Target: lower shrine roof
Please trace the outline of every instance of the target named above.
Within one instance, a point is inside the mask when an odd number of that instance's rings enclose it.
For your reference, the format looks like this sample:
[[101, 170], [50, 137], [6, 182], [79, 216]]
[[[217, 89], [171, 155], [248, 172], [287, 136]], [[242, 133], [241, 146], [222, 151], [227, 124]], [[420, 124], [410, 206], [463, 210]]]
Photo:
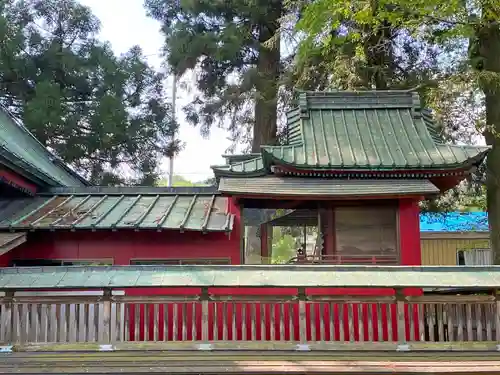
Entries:
[[39, 195], [33, 198], [9, 199], [0, 200], [0, 230], [51, 230], [106, 229], [169, 230], [215, 232], [228, 232], [232, 230], [234, 216], [228, 212], [228, 199], [212, 192], [208, 194], [201, 189], [199, 194], [182, 194], [178, 192], [166, 192], [160, 188], [145, 188], [142, 193], [136, 188], [123, 189], [109, 188], [95, 188], [93, 194], [85, 189], [66, 189], [65, 193], [45, 195]]
[[427, 179], [395, 179], [381, 179], [377, 180], [361, 179], [329, 179], [264, 176], [266, 177], [244, 178], [221, 178], [219, 185], [219, 191], [231, 194], [242, 194], [272, 196], [299, 196], [322, 197], [348, 197], [371, 196], [375, 195], [380, 196], [393, 196], [417, 194], [426, 195], [439, 193], [439, 189]]

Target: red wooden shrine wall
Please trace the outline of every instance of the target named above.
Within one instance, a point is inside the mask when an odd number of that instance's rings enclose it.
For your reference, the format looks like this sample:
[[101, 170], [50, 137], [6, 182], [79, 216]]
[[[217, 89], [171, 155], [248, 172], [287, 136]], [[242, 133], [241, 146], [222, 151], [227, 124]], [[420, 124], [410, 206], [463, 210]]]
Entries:
[[[0, 258], [0, 266], [7, 266], [11, 259], [53, 259], [64, 260], [113, 258], [114, 265], [128, 265], [132, 259], [151, 259], [230, 258], [232, 264], [240, 264], [240, 214], [238, 208], [230, 202], [230, 211], [236, 215], [233, 231], [229, 236], [223, 233], [177, 232], [118, 231], [114, 232], [30, 232], [28, 241]], [[418, 200], [402, 199], [399, 203], [399, 236], [402, 265], [421, 265]], [[380, 334], [385, 341], [390, 334], [395, 335], [397, 331], [396, 319], [386, 320], [386, 311], [378, 312], [372, 304], [363, 304], [362, 308], [364, 319], [376, 319], [381, 312], [385, 323], [380, 330], [374, 329], [374, 339], [378, 340]], [[246, 338], [250, 337], [250, 324], [251, 314], [249, 309], [243, 314], [243, 304], [237, 303], [233, 312], [231, 306], [226, 312], [227, 324], [231, 326], [232, 313], [236, 313], [236, 332], [229, 331], [229, 339], [234, 333], [238, 339], [243, 339], [242, 320], [246, 316]], [[393, 291], [386, 289], [337, 289], [325, 288], [307, 291], [310, 293], [328, 295], [391, 295]], [[156, 288], [132, 289], [126, 291], [126, 295], [190, 294], [198, 292], [192, 288], [178, 288], [171, 290]], [[298, 304], [292, 304], [284, 308], [285, 319], [291, 322], [296, 336], [298, 332]], [[332, 330], [327, 327], [326, 340], [333, 334], [333, 339], [350, 340], [348, 336], [340, 337], [340, 324], [338, 306], [333, 311], [335, 318]], [[316, 304], [314, 308], [309, 305], [307, 314], [310, 320], [315, 319], [318, 328], [320, 314], [333, 315], [329, 308]], [[270, 304], [265, 304], [266, 338], [271, 337], [271, 329], [275, 330], [275, 337], [280, 338], [280, 327], [278, 322], [271, 328]], [[251, 289], [244, 288], [211, 289], [214, 294], [249, 295], [256, 293]], [[258, 290], [259, 295], [265, 294], [273, 295], [297, 294], [295, 289], [279, 289], [268, 288]], [[223, 319], [222, 304], [213, 303], [210, 314], [210, 321]], [[354, 332], [354, 340], [367, 339], [368, 324], [364, 324], [362, 331], [366, 337], [359, 337], [359, 326], [355, 322]], [[201, 323], [201, 306], [196, 303], [195, 324], [198, 328]], [[149, 339], [153, 337], [153, 308], [148, 310], [150, 326]], [[289, 325], [283, 331], [286, 340], [292, 339], [292, 331]], [[408, 289], [405, 294], [413, 295], [422, 293], [420, 289]], [[348, 312], [345, 308], [343, 325], [348, 321]], [[309, 339], [314, 335], [312, 327], [308, 327]], [[222, 338], [222, 325], [219, 324], [218, 337]], [[192, 318], [192, 307], [188, 306], [187, 314]], [[256, 307], [257, 320], [260, 318], [260, 307]], [[145, 329], [141, 328], [140, 339], [144, 339]], [[142, 306], [140, 312], [143, 322], [145, 312]], [[354, 312], [354, 321], [358, 323], [356, 307]], [[130, 327], [131, 338], [134, 338], [134, 327]], [[395, 315], [395, 304], [389, 308]], [[257, 333], [260, 338], [260, 327], [256, 327]], [[158, 336], [163, 339], [162, 327]], [[192, 338], [191, 331], [188, 331], [188, 339]], [[344, 325], [344, 333], [348, 332], [348, 327]], [[274, 313], [281, 314], [278, 307]], [[320, 340], [318, 331], [315, 339]], [[160, 315], [164, 312], [160, 306]], [[171, 304], [167, 309], [173, 309]], [[141, 321], [140, 327], [145, 327]]]

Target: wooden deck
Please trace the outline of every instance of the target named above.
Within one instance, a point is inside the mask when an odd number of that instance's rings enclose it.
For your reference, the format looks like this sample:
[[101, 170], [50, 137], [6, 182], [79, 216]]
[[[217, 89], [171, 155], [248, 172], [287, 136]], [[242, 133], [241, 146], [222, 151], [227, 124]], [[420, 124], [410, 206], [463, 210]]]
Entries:
[[500, 374], [500, 354], [487, 353], [487, 360], [481, 352], [450, 353], [415, 353], [410, 356], [405, 353], [397, 353], [365, 352], [361, 353], [345, 352], [319, 352], [297, 353], [286, 352], [274, 353], [259, 351], [232, 351], [210, 352], [133, 350], [110, 352], [91, 352], [59, 351], [18, 352], [7, 354], [0, 354], [0, 374], [134, 374], [141, 373], [196, 374], [327, 374], [335, 375], [346, 374], [482, 374], [494, 375]]

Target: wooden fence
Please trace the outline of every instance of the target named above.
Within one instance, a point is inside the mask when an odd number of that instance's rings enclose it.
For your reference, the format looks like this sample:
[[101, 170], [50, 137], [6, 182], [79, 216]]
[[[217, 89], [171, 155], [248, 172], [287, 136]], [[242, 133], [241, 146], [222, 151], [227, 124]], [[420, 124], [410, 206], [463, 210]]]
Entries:
[[233, 347], [248, 344], [272, 348], [285, 344], [304, 350], [319, 348], [339, 348], [362, 344], [364, 348], [395, 347], [399, 350], [407, 350], [419, 343], [435, 343], [421, 348], [441, 348], [451, 343], [489, 343], [500, 343], [500, 304], [495, 296], [482, 295], [462, 296], [405, 296], [401, 293], [391, 296], [314, 296], [303, 293], [287, 296], [275, 296], [211, 295], [207, 289], [198, 294], [189, 296], [126, 296], [121, 292], [80, 293], [76, 292], [54, 293], [47, 292], [29, 293], [7, 293], [0, 297], [0, 345], [11, 345], [49, 343], [65, 344], [80, 343], [115, 344], [133, 342], [169, 343], [173, 345], [188, 343], [199, 348]]

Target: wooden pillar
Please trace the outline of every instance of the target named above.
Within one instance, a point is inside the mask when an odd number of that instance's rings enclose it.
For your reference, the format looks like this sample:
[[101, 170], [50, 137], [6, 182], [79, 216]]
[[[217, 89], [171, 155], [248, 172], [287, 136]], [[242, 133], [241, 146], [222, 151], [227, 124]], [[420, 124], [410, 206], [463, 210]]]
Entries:
[[[420, 219], [419, 200], [414, 198], [408, 198], [399, 200], [399, 211], [398, 216], [399, 220], [398, 224], [399, 230], [399, 249], [400, 251], [399, 260], [400, 265], [410, 266], [417, 265], [421, 265], [420, 227], [419, 229]], [[419, 295], [423, 294], [423, 290], [420, 288], [408, 288], [404, 290], [404, 295]]]
[[335, 250], [336, 245], [335, 232], [335, 212], [333, 207], [329, 207], [325, 208], [320, 209], [321, 224], [320, 222], [321, 227], [320, 230], [323, 236], [323, 255], [329, 255], [328, 259], [332, 261], [331, 256], [335, 255], [336, 251]]
[[261, 252], [262, 264], [271, 264], [272, 252], [273, 228], [270, 223], [264, 223], [260, 225], [260, 236]]

